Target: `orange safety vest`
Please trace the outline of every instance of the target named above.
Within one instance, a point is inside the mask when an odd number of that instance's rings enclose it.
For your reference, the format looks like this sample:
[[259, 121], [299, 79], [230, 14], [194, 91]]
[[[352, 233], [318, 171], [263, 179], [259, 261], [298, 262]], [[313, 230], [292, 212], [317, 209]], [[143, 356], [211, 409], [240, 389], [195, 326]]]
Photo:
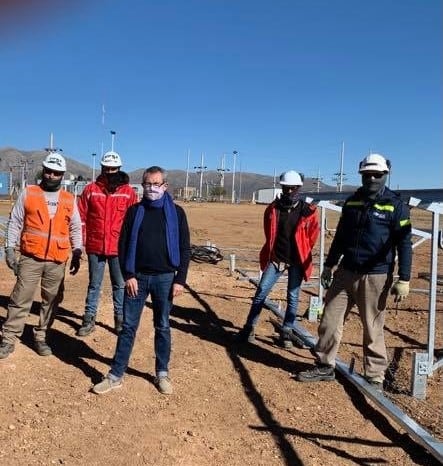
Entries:
[[72, 218], [74, 207], [74, 196], [66, 191], [61, 190], [59, 194], [58, 204], [56, 212], [52, 220], [49, 215], [46, 198], [42, 189], [38, 186], [33, 185], [26, 188], [27, 191], [24, 203], [24, 224], [21, 236], [21, 242], [20, 246], [22, 254], [30, 256], [47, 261], [62, 263], [67, 261], [70, 253], [70, 245], [69, 226]]

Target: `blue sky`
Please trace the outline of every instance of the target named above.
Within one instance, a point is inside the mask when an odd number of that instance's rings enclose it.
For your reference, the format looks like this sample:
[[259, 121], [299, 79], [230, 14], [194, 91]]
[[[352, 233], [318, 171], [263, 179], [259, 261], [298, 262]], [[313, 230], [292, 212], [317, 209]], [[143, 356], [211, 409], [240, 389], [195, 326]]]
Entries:
[[[382, 153], [392, 160], [392, 188], [442, 188], [443, 184], [443, 75], [443, 2], [439, 0], [180, 0], [114, 0], [63, 2], [31, 2], [16, 0], [14, 10], [0, 10], [0, 146], [31, 150], [47, 147], [51, 131], [66, 155], [92, 166], [92, 154], [111, 149], [110, 130], [116, 131], [115, 148], [121, 154], [126, 172], [158, 163], [168, 169], [186, 169], [188, 149], [191, 168], [199, 165], [202, 151], [207, 169], [218, 169], [225, 152], [226, 168], [232, 168], [234, 150], [238, 150], [237, 170], [271, 175], [293, 168], [313, 177], [319, 174], [327, 184], [334, 184], [333, 175], [339, 171], [341, 145], [344, 140], [344, 170], [347, 183], [358, 184], [357, 164], [369, 151]], [[102, 122], [102, 104], [105, 108], [104, 126]]]

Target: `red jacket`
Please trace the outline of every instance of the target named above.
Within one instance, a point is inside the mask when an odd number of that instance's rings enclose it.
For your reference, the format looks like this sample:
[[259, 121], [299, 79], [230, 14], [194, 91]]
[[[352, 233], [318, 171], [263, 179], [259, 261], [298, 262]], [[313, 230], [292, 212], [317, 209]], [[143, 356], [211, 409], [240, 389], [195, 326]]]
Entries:
[[[295, 230], [294, 241], [298, 251], [304, 273], [304, 280], [307, 281], [311, 275], [313, 266], [312, 261], [312, 250], [317, 240], [320, 231], [316, 207], [303, 201], [299, 201], [303, 203], [300, 218]], [[266, 240], [260, 252], [260, 264], [261, 270], [264, 270], [271, 260], [273, 250], [278, 229], [279, 211], [276, 205], [276, 200], [266, 208], [264, 215], [264, 231]]]
[[109, 256], [118, 256], [118, 242], [121, 228], [127, 209], [138, 201], [137, 196], [134, 190], [129, 184], [129, 178], [127, 174], [123, 172], [119, 172], [121, 181], [113, 192], [109, 192], [107, 187], [106, 178], [101, 174], [96, 181], [87, 185], [79, 198], [78, 206], [83, 226], [83, 241], [85, 248], [87, 254], [95, 254]]

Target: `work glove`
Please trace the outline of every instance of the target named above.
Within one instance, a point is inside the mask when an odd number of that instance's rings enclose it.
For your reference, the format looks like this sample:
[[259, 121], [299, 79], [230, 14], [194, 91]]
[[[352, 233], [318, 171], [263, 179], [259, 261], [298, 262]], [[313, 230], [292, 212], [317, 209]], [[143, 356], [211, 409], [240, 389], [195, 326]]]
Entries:
[[323, 288], [327, 289], [331, 286], [332, 280], [332, 268], [328, 267], [325, 266], [321, 275], [321, 284]]
[[391, 289], [391, 294], [395, 296], [394, 301], [396, 303], [400, 302], [408, 296], [409, 292], [409, 281], [399, 280], [397, 280], [394, 284]]
[[14, 248], [8, 246], [5, 250], [5, 254], [6, 262], [7, 266], [14, 272], [14, 275], [17, 275], [18, 271], [18, 264], [15, 253]]
[[80, 261], [82, 253], [81, 249], [75, 249], [72, 254], [72, 257], [70, 265], [70, 273], [71, 275], [75, 275], [78, 271], [80, 267]]

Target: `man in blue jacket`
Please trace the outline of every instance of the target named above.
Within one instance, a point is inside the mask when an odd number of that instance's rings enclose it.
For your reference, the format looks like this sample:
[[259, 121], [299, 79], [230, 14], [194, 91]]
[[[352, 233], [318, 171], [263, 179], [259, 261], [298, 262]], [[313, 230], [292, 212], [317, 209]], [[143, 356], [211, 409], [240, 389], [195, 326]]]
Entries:
[[[350, 299], [357, 305], [363, 328], [363, 353], [364, 375], [377, 391], [381, 391], [387, 366], [387, 357], [384, 336], [384, 318], [387, 299], [390, 289], [397, 303], [408, 296], [412, 257], [411, 228], [409, 209], [401, 200], [399, 196], [385, 186], [391, 163], [379, 154], [370, 154], [360, 162], [359, 171], [362, 177], [362, 186], [345, 201], [335, 235], [325, 262], [321, 280], [323, 287], [327, 289], [324, 312], [318, 330], [319, 338], [314, 348], [317, 364], [312, 368], [297, 374], [296, 379], [302, 382], [334, 380], [335, 359], [339, 348], [348, 301]], [[398, 257], [398, 279], [392, 287], [396, 253]], [[334, 275], [331, 270], [338, 265]]]
[[183, 292], [191, 255], [189, 228], [184, 210], [174, 203], [167, 190], [166, 172], [160, 167], [152, 166], [144, 171], [142, 185], [144, 190], [142, 201], [129, 208], [122, 227], [119, 242], [119, 257], [122, 274], [125, 280], [125, 292], [123, 310], [123, 325], [118, 337], [115, 353], [109, 372], [102, 381], [93, 387], [93, 393], [102, 394], [121, 386], [123, 376], [126, 371], [143, 309], [148, 295], [151, 295], [155, 333], [154, 337], [155, 355], [155, 385], [160, 393], [168, 395], [172, 393], [172, 385], [168, 375], [168, 370], [171, 348], [171, 337], [169, 317], [173, 302], [173, 298], [178, 296]]

